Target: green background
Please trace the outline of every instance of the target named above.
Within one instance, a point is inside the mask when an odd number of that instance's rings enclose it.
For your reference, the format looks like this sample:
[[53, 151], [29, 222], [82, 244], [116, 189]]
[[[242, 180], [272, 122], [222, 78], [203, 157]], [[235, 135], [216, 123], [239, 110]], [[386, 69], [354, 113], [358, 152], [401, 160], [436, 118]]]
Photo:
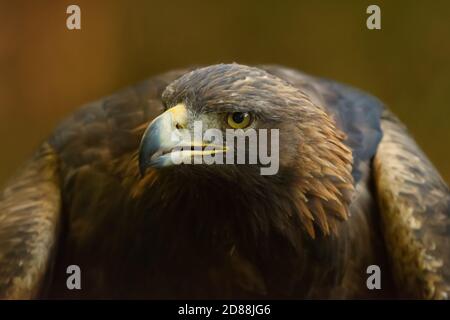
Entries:
[[[163, 71], [195, 64], [211, 64], [221, 62], [237, 62], [246, 64], [267, 63], [281, 64], [357, 86], [381, 98], [407, 125], [418, 142], [438, 168], [446, 180], [450, 181], [449, 143], [450, 89], [450, 1], [186, 1], [12, 1], [0, 0], [0, 183], [4, 181], [33, 151], [62, 119], [81, 104], [109, 94], [122, 87]], [[66, 29], [66, 7], [72, 3], [81, 6], [82, 31], [70, 31]], [[366, 7], [372, 3], [381, 6], [382, 31], [373, 31], [366, 29]]]

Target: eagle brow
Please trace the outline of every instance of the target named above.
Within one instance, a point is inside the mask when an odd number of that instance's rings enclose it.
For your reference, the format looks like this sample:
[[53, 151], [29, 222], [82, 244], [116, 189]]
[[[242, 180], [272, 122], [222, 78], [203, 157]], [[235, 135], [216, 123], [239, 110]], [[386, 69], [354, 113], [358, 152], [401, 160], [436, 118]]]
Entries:
[[212, 105], [206, 105], [201, 108], [202, 112], [207, 113], [218, 113], [239, 112], [246, 112], [253, 113], [253, 111], [248, 109], [249, 108], [240, 107], [236, 105], [228, 104], [214, 104]]

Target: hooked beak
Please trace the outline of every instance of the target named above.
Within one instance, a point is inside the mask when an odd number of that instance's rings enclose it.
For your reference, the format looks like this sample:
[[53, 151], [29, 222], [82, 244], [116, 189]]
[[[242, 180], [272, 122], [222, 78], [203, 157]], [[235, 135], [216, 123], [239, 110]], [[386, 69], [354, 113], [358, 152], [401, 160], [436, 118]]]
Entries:
[[209, 142], [203, 141], [195, 141], [187, 129], [188, 122], [187, 111], [184, 104], [178, 104], [163, 113], [152, 121], [145, 131], [140, 144], [139, 153], [139, 168], [142, 176], [145, 175], [147, 168], [152, 167], [160, 168], [187, 162], [183, 160], [190, 160], [194, 156], [201, 156], [207, 154], [212, 154], [226, 151], [226, 147], [214, 145]]

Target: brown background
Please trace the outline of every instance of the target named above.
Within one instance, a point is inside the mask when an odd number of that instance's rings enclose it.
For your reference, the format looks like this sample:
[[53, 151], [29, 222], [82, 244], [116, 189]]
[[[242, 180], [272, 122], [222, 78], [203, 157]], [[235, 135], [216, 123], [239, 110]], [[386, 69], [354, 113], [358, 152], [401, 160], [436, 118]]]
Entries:
[[[51, 131], [58, 122], [81, 104], [98, 98], [153, 74], [174, 68], [195, 64], [210, 64], [219, 62], [262, 63], [275, 63], [285, 65], [354, 85], [375, 94], [391, 107], [408, 126], [419, 143], [442, 173], [446, 180], [450, 181], [449, 143], [450, 83], [450, 1], [267, 1], [44, 1], [0, 1], [0, 183], [4, 181]], [[382, 31], [368, 31], [365, 26], [367, 5], [379, 4], [382, 12]], [[82, 31], [70, 31], [66, 29], [66, 9], [69, 4], [79, 4], [82, 12]]]

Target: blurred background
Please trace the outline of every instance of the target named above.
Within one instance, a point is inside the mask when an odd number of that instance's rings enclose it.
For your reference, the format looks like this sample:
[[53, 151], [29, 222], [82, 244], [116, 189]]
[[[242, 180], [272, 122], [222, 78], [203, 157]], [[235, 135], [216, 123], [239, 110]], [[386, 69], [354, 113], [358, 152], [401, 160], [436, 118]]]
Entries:
[[[333, 0], [307, 1], [152, 1], [88, 0], [66, 1], [19, 1], [0, 0], [0, 185], [18, 167], [51, 132], [55, 125], [81, 104], [94, 100], [154, 74], [175, 68], [198, 64], [211, 64], [221, 62], [237, 62], [246, 64], [269, 63], [281, 64], [357, 86], [377, 96], [393, 109], [406, 124], [418, 142], [438, 168], [446, 180], [450, 183], [450, 123], [450, 1], [337, 1]], [[374, 3], [381, 7], [382, 30], [367, 30], [366, 25], [366, 7]], [[81, 30], [70, 31], [66, 27], [66, 7], [75, 3], [81, 7]]]

